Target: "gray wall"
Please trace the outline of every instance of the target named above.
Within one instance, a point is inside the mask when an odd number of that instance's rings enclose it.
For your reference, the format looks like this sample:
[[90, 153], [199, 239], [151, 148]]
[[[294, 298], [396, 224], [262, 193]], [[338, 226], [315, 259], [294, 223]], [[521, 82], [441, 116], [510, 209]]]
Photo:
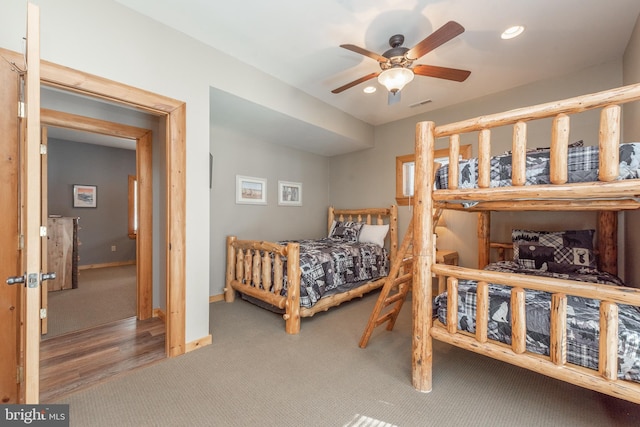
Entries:
[[[226, 256], [225, 240], [228, 235], [234, 235], [241, 239], [253, 239], [272, 240], [318, 238], [327, 233], [328, 183], [328, 158], [279, 145], [267, 143], [217, 127], [212, 127], [210, 147], [213, 158], [213, 168], [210, 207], [211, 216], [210, 261], [210, 296], [223, 294]], [[236, 204], [235, 199], [236, 174], [267, 179], [267, 205]], [[278, 206], [278, 180], [302, 183], [302, 206]]]
[[[128, 175], [136, 175], [136, 151], [90, 144], [50, 139], [48, 143], [48, 213], [79, 218], [79, 266], [131, 261], [136, 261], [136, 242], [128, 237]], [[97, 185], [97, 208], [74, 208], [72, 202], [73, 184]], [[117, 247], [115, 252], [111, 250], [112, 245]]]
[[[420, 121], [429, 120], [442, 124], [478, 116], [613, 88], [622, 85], [622, 61], [606, 63], [559, 78], [537, 82], [499, 93], [490, 95], [456, 106], [435, 111], [377, 127], [375, 131], [375, 146], [371, 150], [330, 158], [330, 202], [338, 207], [359, 206], [376, 206], [394, 203], [395, 191], [395, 156], [414, 153], [415, 124]], [[571, 221], [567, 223], [567, 215], [562, 213], [546, 213], [542, 215], [526, 212], [493, 214], [492, 239], [497, 240], [510, 240], [510, 231], [514, 226], [547, 229], [595, 227], [595, 214], [570, 215]], [[445, 218], [449, 229], [439, 234], [438, 247], [447, 249], [454, 248], [459, 252], [461, 266], [477, 267], [476, 214], [462, 212], [446, 211]], [[587, 113], [572, 120], [570, 140], [584, 139], [587, 145], [597, 145], [598, 126], [597, 113]], [[529, 141], [539, 141], [532, 146], [548, 146], [550, 139], [550, 127], [548, 123], [543, 126], [529, 125]], [[509, 150], [511, 142], [510, 130], [492, 133], [492, 147], [494, 154]], [[399, 229], [403, 237], [411, 215], [410, 207], [399, 207]], [[463, 139], [463, 143], [476, 142], [469, 139]], [[438, 141], [439, 146], [444, 146], [447, 141]]]

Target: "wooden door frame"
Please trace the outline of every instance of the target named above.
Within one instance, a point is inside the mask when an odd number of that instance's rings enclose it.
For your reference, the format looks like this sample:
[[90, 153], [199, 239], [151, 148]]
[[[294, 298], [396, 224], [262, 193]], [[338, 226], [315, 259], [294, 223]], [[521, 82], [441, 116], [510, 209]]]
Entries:
[[[152, 317], [153, 309], [152, 251], [153, 247], [152, 216], [152, 137], [151, 130], [73, 114], [41, 108], [41, 126], [57, 127], [135, 140], [136, 144], [136, 172], [138, 183], [138, 230], [136, 238], [136, 274], [137, 316], [138, 320], [144, 320]], [[46, 187], [42, 189], [43, 197], [46, 192]], [[43, 297], [47, 292], [43, 290]], [[43, 199], [43, 205], [47, 201]]]
[[[17, 129], [23, 126], [14, 107], [19, 103], [19, 86], [18, 73], [8, 64], [2, 64], [0, 75], [0, 112], [0, 131], [3, 137], [0, 143], [0, 181], [2, 185], [0, 197], [7, 211], [3, 213], [3, 219], [0, 223], [0, 242], [3, 246], [0, 252], [0, 269], [3, 273], [0, 295], [2, 303], [0, 319], [0, 341], [2, 345], [0, 349], [0, 403], [19, 403], [23, 394], [20, 380], [22, 365], [21, 319], [23, 299], [21, 284], [9, 286], [3, 282], [9, 277], [21, 275], [23, 271], [19, 237], [22, 230], [20, 226], [20, 211], [17, 207], [21, 202], [21, 198], [18, 194], [22, 153]], [[14, 346], [4, 344], [14, 342]]]
[[21, 142], [24, 154], [20, 166], [21, 219], [23, 242], [22, 249], [22, 268], [28, 278], [22, 293], [24, 300], [20, 319], [22, 323], [20, 337], [23, 355], [21, 360], [24, 374], [20, 400], [26, 403], [37, 403], [39, 399], [39, 379], [40, 309], [41, 305], [40, 296], [42, 279], [38, 276], [41, 270], [40, 250], [44, 239], [41, 232], [41, 207], [40, 100], [40, 41], [39, 32], [40, 16], [38, 7], [28, 2], [27, 7], [27, 42], [24, 72], [26, 113], [23, 123], [26, 127]]
[[[46, 61], [40, 60], [40, 82], [44, 85], [127, 106], [159, 116], [164, 120], [166, 132], [166, 160], [167, 202], [165, 208], [167, 221], [165, 254], [166, 260], [166, 352], [168, 357], [174, 357], [185, 353], [186, 320], [185, 311], [186, 257], [185, 253], [186, 237], [186, 103], [160, 95]], [[19, 64], [23, 62], [23, 55], [0, 47], [0, 54], [9, 60]]]

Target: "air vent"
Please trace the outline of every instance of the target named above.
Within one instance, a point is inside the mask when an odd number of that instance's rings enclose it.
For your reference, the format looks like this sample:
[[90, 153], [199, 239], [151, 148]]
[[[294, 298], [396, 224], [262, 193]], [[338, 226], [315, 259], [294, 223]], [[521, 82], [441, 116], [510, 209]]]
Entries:
[[433, 101], [431, 99], [427, 99], [422, 101], [421, 101], [410, 105], [411, 108], [421, 106], [429, 103]]

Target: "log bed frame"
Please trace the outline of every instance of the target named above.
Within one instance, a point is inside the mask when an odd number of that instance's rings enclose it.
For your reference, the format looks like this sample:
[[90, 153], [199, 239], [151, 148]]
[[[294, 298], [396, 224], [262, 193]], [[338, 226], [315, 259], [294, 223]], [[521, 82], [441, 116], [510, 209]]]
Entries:
[[[323, 297], [316, 304], [309, 308], [300, 306], [300, 267], [299, 262], [300, 252], [299, 243], [290, 243], [283, 245], [271, 242], [238, 239], [234, 236], [227, 236], [227, 251], [225, 301], [233, 303], [237, 291], [284, 312], [285, 331], [290, 334], [299, 334], [301, 317], [310, 317], [317, 313], [358, 297], [381, 287], [384, 283], [385, 277], [370, 281], [348, 291]], [[389, 224], [389, 231], [385, 240], [391, 260], [395, 259], [398, 243], [398, 217], [396, 204], [386, 208], [346, 209], [336, 209], [329, 206], [328, 219], [328, 231], [330, 231], [334, 220], [339, 221], [354, 221], [377, 225]], [[287, 276], [289, 280], [286, 296], [280, 295], [284, 275], [282, 257], [287, 257]], [[272, 272], [271, 257], [274, 259]]]
[[[640, 180], [615, 180], [618, 175], [621, 104], [640, 100], [640, 83], [556, 102], [527, 107], [441, 126], [429, 121], [416, 124], [416, 184], [413, 222], [414, 230], [412, 381], [417, 390], [427, 392], [432, 390], [432, 338], [570, 383], [640, 404], [640, 384], [617, 379], [617, 358], [618, 304], [640, 306], [640, 289], [615, 287], [563, 280], [486, 271], [433, 263], [434, 238], [432, 232], [432, 207], [464, 210], [459, 201], [479, 201], [471, 210], [478, 212], [479, 260], [480, 268], [489, 262], [490, 210], [601, 211], [599, 218], [598, 250], [601, 260], [600, 269], [615, 273], [617, 256], [616, 237], [618, 211], [640, 208]], [[567, 294], [600, 300], [599, 370], [593, 370], [566, 363], [566, 328]], [[598, 182], [567, 184], [567, 151], [570, 115], [592, 109], [600, 109], [599, 146], [599, 175]], [[525, 186], [526, 122], [553, 117], [552, 128], [550, 175], [552, 184]], [[546, 291], [552, 294], [550, 357], [526, 352], [525, 289]], [[487, 338], [488, 296], [488, 283], [497, 283], [512, 287], [512, 345], [506, 345]], [[491, 128], [513, 125], [513, 187], [490, 188]], [[459, 189], [457, 163], [461, 134], [478, 133], [479, 189]], [[478, 280], [478, 315], [475, 334], [457, 331], [457, 284], [459, 279]], [[450, 151], [450, 168], [448, 189], [434, 190], [432, 168], [436, 138], [447, 137]], [[448, 295], [447, 326], [432, 318], [432, 274], [446, 278]]]

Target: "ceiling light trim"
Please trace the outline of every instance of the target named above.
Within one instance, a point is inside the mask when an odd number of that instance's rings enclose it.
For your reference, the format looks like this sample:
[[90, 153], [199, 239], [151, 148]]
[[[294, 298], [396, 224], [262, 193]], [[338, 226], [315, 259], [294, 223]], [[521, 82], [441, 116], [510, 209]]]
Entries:
[[383, 71], [378, 77], [378, 82], [386, 87], [389, 92], [394, 93], [401, 91], [406, 85], [414, 79], [414, 75], [413, 71], [407, 68], [399, 67], [395, 67]]

